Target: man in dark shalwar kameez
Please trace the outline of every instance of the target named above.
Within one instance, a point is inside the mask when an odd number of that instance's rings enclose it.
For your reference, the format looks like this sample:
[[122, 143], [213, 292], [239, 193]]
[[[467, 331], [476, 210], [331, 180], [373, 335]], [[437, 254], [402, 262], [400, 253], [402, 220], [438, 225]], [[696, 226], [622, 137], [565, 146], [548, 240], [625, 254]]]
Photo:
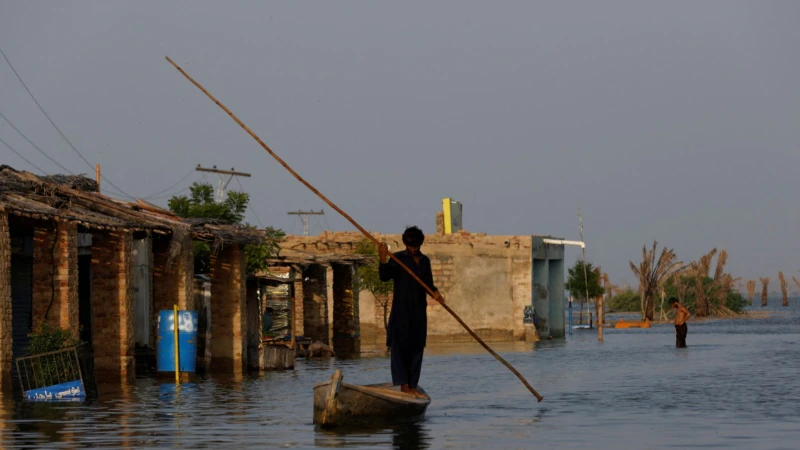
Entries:
[[[380, 244], [379, 249], [380, 266], [379, 273], [381, 281], [394, 280], [394, 296], [387, 331], [387, 345], [391, 350], [391, 369], [393, 384], [401, 386], [401, 391], [420, 397], [425, 396], [416, 389], [420, 377], [423, 354], [426, 343], [427, 327], [427, 291], [404, 269], [389, 257], [389, 250], [386, 244]], [[420, 248], [424, 241], [424, 234], [417, 226], [406, 228], [402, 238], [407, 249], [393, 254], [417, 275], [435, 294], [434, 299], [444, 304], [444, 300], [433, 283], [430, 259], [420, 252]]]

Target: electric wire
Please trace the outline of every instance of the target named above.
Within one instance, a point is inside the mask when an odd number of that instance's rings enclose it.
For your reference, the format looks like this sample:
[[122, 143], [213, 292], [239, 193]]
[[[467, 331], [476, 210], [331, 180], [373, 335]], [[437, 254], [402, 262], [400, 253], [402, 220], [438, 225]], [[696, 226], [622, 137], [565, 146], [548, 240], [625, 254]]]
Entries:
[[[0, 52], [15, 75], [29, 95], [43, 114], [60, 135], [67, 143], [90, 168], [94, 168], [94, 167], [71, 142], [49, 116], [18, 73], [11, 62], [0, 47]], [[124, 191], [100, 173], [100, 178], [106, 182], [122, 195], [131, 199], [135, 198]], [[65, 170], [66, 169], [59, 165], [61, 167]]]
[[[253, 205], [252, 206], [252, 201], [248, 201], [248, 205], [251, 211], [255, 217], [261, 228], [265, 228], [261, 220], [257, 214]], [[245, 190], [241, 182], [237, 176], [236, 180], [243, 193]]]
[[47, 175], [47, 172], [42, 169], [26, 158], [21, 154], [5, 141], [1, 138], [0, 139], [0, 143], [4, 144], [7, 147], [14, 153], [30, 165], [37, 169], [41, 174]]
[[60, 168], [71, 175], [75, 174], [62, 165], [57, 161], [51, 157], [34, 143], [20, 130], [4, 115], [0, 112], [0, 117], [14, 129], [18, 133], [31, 145], [48, 159], [55, 164]]
[[153, 198], [166, 192], [173, 188], [182, 182], [187, 178], [193, 174], [196, 171], [193, 169], [190, 171], [183, 177], [178, 181], [166, 188], [157, 192], [144, 197], [140, 197], [143, 199]]

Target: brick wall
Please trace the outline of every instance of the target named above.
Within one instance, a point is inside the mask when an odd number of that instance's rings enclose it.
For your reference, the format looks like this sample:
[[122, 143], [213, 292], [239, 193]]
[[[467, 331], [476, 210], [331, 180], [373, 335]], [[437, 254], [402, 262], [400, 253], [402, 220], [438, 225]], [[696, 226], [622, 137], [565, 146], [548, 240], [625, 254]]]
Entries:
[[71, 330], [77, 338], [79, 331], [78, 306], [78, 271], [77, 224], [68, 222], [55, 222], [55, 228], [44, 227], [36, 228], [34, 238], [33, 306], [33, 328], [44, 322]]
[[12, 337], [11, 282], [11, 248], [8, 215], [4, 212], [0, 212], [0, 392], [9, 392], [11, 388], [11, 377], [13, 353], [12, 352]]
[[245, 282], [245, 255], [243, 249], [237, 245], [227, 245], [216, 254], [212, 254], [211, 261], [211, 332], [212, 336], [211, 345], [211, 370], [220, 373], [242, 373], [246, 364], [246, 335]]
[[131, 380], [135, 376], [134, 359], [134, 313], [132, 284], [128, 282], [131, 278], [132, 262], [132, 235], [128, 232], [94, 233], [92, 239], [92, 287], [91, 291], [92, 313], [92, 333], [95, 367], [98, 381]]
[[[375, 335], [373, 339], [375, 343], [385, 343], [387, 335], [385, 326], [384, 325], [384, 308], [379, 299], [374, 298], [374, 330]], [[385, 320], [388, 325], [388, 319], [391, 312], [393, 297], [393, 293], [389, 293], [386, 301], [387, 301], [385, 313]], [[362, 331], [363, 333], [364, 328], [363, 324], [361, 324]]]
[[[454, 263], [452, 255], [430, 255], [432, 273], [435, 286], [443, 296], [450, 291], [454, 286], [455, 280]], [[438, 303], [428, 296], [427, 299], [429, 305], [434, 305]]]

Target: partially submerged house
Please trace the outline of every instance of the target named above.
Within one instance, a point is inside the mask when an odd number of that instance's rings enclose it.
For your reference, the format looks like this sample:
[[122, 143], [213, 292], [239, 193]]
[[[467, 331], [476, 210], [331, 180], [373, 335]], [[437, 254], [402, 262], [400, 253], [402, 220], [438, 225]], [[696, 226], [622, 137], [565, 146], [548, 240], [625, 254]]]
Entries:
[[361, 350], [361, 339], [357, 267], [366, 261], [366, 257], [347, 251], [327, 248], [325, 253], [294, 251], [269, 261], [271, 274], [293, 281], [289, 283], [281, 282], [273, 284], [287, 290], [286, 294], [291, 300], [291, 324], [294, 335], [325, 343], [335, 350], [337, 356], [357, 355]]
[[246, 313], [244, 245], [262, 242], [263, 233], [245, 227], [198, 219], [182, 219], [167, 211], [145, 202], [125, 202], [100, 194], [94, 181], [81, 176], [39, 176], [0, 165], [0, 388], [7, 391], [12, 387], [13, 358], [24, 354], [28, 344], [28, 334], [42, 323], [50, 323], [72, 331], [74, 335], [91, 344], [97, 381], [115, 381], [133, 378], [136, 348], [156, 348], [158, 310], [172, 310], [174, 303], [182, 310], [197, 310], [194, 277], [193, 240], [209, 241], [212, 246], [211, 271], [208, 281], [211, 301], [206, 315], [210, 317], [209, 370], [221, 372], [240, 372], [246, 368]]
[[[535, 340], [534, 325], [542, 337], [563, 337], [565, 332], [564, 307], [564, 245], [560, 239], [533, 235], [511, 236], [490, 236], [485, 233], [470, 233], [463, 230], [446, 233], [440, 218], [436, 233], [427, 235], [422, 251], [431, 259], [434, 281], [450, 306], [482, 339], [492, 341]], [[317, 236], [288, 236], [281, 245], [281, 255], [287, 258], [321, 258], [351, 255], [364, 238], [359, 232], [325, 232]], [[358, 311], [356, 328], [360, 342], [380, 346], [385, 342], [384, 311], [382, 303], [368, 292], [361, 289], [355, 307]], [[428, 297], [428, 340], [432, 342], [472, 341], [468, 333], [436, 302]], [[388, 244], [392, 252], [404, 249], [400, 234], [372, 233], [375, 238]], [[392, 309], [388, 304], [386, 315]], [[312, 315], [306, 312], [307, 320]]]

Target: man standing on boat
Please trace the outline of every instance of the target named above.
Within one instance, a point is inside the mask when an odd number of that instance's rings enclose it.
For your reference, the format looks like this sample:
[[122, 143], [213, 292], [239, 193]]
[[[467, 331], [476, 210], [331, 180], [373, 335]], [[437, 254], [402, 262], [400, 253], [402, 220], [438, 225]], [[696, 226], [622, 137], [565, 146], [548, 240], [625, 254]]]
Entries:
[[676, 335], [676, 348], [686, 348], [686, 338], [688, 331], [686, 323], [691, 313], [675, 298], [673, 297], [669, 299], [670, 308], [676, 309], [675, 321]]
[[[426, 343], [427, 327], [427, 291], [403, 268], [390, 258], [388, 246], [384, 243], [379, 246], [379, 274], [382, 281], [394, 280], [393, 301], [387, 329], [387, 345], [391, 350], [391, 368], [393, 384], [400, 385], [402, 391], [419, 397], [425, 397], [416, 389], [420, 377], [423, 354]], [[424, 234], [417, 226], [407, 227], [402, 237], [406, 250], [394, 253], [399, 260], [416, 274], [435, 294], [434, 299], [444, 304], [443, 298], [434, 285], [429, 257], [421, 253], [420, 248], [424, 241]]]

